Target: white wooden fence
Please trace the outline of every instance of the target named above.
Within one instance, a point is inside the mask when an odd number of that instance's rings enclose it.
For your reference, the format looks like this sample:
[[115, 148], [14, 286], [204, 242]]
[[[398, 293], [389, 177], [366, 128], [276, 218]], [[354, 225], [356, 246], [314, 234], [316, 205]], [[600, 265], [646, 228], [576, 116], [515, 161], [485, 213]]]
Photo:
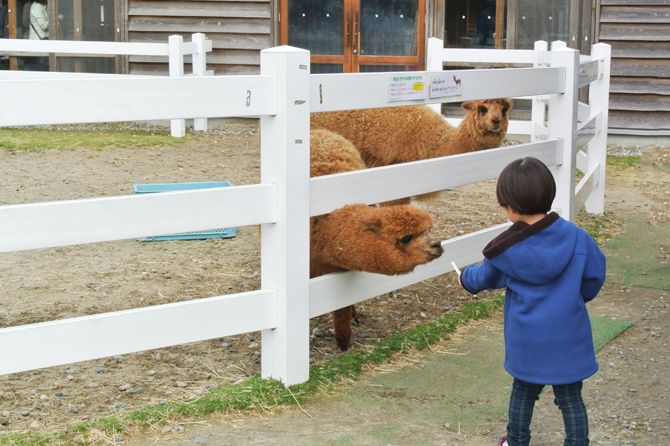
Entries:
[[[206, 53], [212, 51], [212, 41], [207, 39], [203, 33], [194, 33], [191, 42], [184, 42], [182, 35], [170, 35], [167, 43], [114, 42], [104, 41], [80, 41], [13, 39], [0, 39], [0, 54], [16, 56], [43, 56], [54, 53], [63, 56], [72, 56], [76, 57], [97, 55], [102, 56], [144, 56], [167, 57], [170, 76], [184, 76], [184, 64], [186, 56], [191, 56], [193, 75], [200, 76], [208, 74], [206, 67]], [[98, 78], [127, 77], [127, 75], [88, 73], [47, 72], [23, 71], [0, 71], [0, 79], [58, 79], [73, 78], [78, 79], [92, 77]], [[177, 137], [183, 137], [185, 133], [185, 123], [183, 119], [171, 120], [171, 135]], [[207, 131], [207, 120], [203, 118], [194, 118], [194, 131]]]
[[[498, 225], [443, 242], [444, 255], [406, 275], [388, 276], [357, 272], [345, 272], [309, 279], [309, 217], [329, 212], [347, 203], [376, 203], [494, 178], [510, 160], [533, 155], [552, 167], [560, 188], [555, 205], [568, 219], [575, 214], [575, 168], [579, 73], [579, 54], [555, 43], [552, 51], [542, 53], [543, 66], [510, 69], [453, 71], [462, 80], [460, 95], [442, 98], [389, 102], [389, 73], [309, 74], [310, 52], [285, 46], [261, 51], [261, 75], [196, 77], [0, 80], [0, 126], [208, 117], [261, 116], [261, 184], [212, 189], [0, 206], [0, 253], [253, 224], [261, 224], [261, 290], [0, 329], [0, 375], [261, 330], [261, 376], [277, 378], [289, 386], [309, 379], [309, 318], [451, 271], [450, 261], [463, 265], [479, 260], [483, 246], [509, 225]], [[514, 97], [548, 95], [547, 137], [526, 144], [309, 179], [309, 112], [433, 103], [495, 97]], [[588, 172], [576, 197], [602, 203], [604, 154], [588, 151]], [[606, 83], [608, 62], [599, 63], [595, 81]], [[606, 119], [606, 112], [594, 110], [594, 120]], [[430, 78], [443, 72], [414, 73]]]

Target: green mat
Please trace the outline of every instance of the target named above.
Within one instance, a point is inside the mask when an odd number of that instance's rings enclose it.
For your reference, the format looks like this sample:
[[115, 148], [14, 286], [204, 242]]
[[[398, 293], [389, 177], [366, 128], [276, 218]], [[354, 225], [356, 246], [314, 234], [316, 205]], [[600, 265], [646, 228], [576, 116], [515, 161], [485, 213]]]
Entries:
[[612, 319], [605, 317], [591, 317], [592, 330], [595, 350], [598, 351], [604, 347], [608, 343], [632, 325], [632, 324], [626, 321], [623, 321]]
[[626, 233], [607, 242], [604, 248], [607, 259], [607, 281], [611, 283], [657, 289], [670, 290], [670, 224], [651, 225], [645, 221], [629, 221], [626, 225]]

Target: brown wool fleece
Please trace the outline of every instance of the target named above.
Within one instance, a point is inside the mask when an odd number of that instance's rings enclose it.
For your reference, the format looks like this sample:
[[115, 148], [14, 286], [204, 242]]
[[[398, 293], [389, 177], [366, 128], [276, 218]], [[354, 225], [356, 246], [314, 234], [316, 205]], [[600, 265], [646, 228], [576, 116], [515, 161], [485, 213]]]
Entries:
[[[462, 106], [468, 111], [459, 127], [455, 128], [447, 123], [442, 117], [426, 106], [409, 106], [320, 113], [312, 113], [311, 118], [311, 128], [328, 129], [343, 136], [352, 142], [359, 151], [368, 168], [419, 160], [498, 147], [506, 134], [508, 126], [508, 113], [511, 108], [511, 100], [504, 98], [499, 99], [465, 101]], [[484, 108], [487, 113], [482, 114]]]
[[[442, 248], [430, 240], [428, 233], [432, 226], [432, 219], [427, 213], [411, 205], [378, 207], [364, 204], [351, 204], [335, 210], [328, 214], [311, 218], [310, 223], [311, 236], [310, 247], [310, 278], [341, 270], [357, 270], [391, 275], [411, 272], [415, 266], [429, 262], [442, 254]], [[357, 149], [344, 137], [326, 130], [311, 130], [310, 135], [310, 173], [311, 177], [364, 169], [365, 165]], [[346, 350], [350, 343], [352, 306], [333, 312], [336, 340], [340, 349]]]

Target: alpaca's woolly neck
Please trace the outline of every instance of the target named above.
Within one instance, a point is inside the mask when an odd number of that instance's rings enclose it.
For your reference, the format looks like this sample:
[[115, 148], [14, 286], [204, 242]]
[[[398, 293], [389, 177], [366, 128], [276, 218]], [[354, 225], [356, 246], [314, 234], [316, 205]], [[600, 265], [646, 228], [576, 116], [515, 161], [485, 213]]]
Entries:
[[474, 111], [465, 115], [458, 127], [452, 127], [445, 121], [444, 126], [441, 130], [440, 144], [435, 148], [437, 153], [432, 157], [437, 157], [469, 152], [484, 149], [498, 147], [505, 135], [505, 131], [498, 134], [483, 134], [479, 129], [478, 131]]

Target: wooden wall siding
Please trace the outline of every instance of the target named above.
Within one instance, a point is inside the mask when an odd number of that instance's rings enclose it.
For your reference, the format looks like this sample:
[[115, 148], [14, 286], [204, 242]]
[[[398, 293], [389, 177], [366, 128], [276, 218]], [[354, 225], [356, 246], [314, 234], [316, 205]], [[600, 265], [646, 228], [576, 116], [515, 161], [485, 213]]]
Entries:
[[[274, 18], [272, 0], [128, 0], [128, 40], [132, 42], [166, 42], [170, 34], [181, 34], [187, 42], [192, 33], [203, 32], [213, 43], [213, 51], [207, 55], [208, 68], [218, 74], [255, 74], [259, 72], [260, 50], [273, 46]], [[168, 70], [167, 65], [163, 58], [132, 56], [129, 60], [129, 72], [133, 74], [166, 74]]]
[[670, 6], [659, 6], [651, 9], [647, 6], [605, 6], [601, 14], [601, 21], [608, 23], [641, 23], [645, 24], [658, 23], [667, 23], [670, 18]]
[[664, 131], [670, 130], [667, 126], [667, 123], [670, 122], [670, 112], [648, 111], [640, 111], [636, 112], [615, 110], [610, 109], [608, 120], [610, 129], [616, 129], [615, 132], [620, 133], [637, 134], [639, 130], [653, 134], [657, 134]]
[[610, 90], [617, 93], [630, 94], [649, 94], [666, 95], [670, 97], [670, 79], [643, 77], [617, 77], [611, 79]]
[[645, 132], [670, 135], [670, 0], [600, 0], [597, 37], [599, 41], [612, 45], [612, 63], [610, 97], [610, 127], [621, 133], [632, 133]]
[[637, 42], [617, 41], [615, 46], [612, 49], [612, 58], [643, 58], [647, 59], [662, 58], [670, 58], [670, 45], [660, 45], [656, 42]]

